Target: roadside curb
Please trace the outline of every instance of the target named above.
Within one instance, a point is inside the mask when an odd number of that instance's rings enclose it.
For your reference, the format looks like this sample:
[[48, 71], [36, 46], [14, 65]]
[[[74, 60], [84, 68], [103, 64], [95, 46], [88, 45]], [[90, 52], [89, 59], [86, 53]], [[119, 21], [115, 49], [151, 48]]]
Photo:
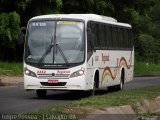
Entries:
[[137, 118], [136, 113], [135, 113], [130, 105], [124, 105], [126, 106], [113, 107], [107, 108], [107, 107], [102, 110], [97, 109], [96, 111], [88, 115], [84, 118], [80, 119], [83, 120], [136, 120]]
[[22, 85], [23, 83], [23, 77], [21, 76], [16, 77], [18, 76], [14, 77], [16, 76], [0, 76], [0, 87], [6, 86], [17, 85]]
[[146, 100], [146, 99], [141, 102], [139, 102], [137, 103], [138, 109], [140, 114], [143, 114], [149, 112], [160, 112], [160, 96], [158, 96], [158, 97], [152, 100]]
[[139, 119], [146, 120], [160, 120], [160, 116], [155, 116], [157, 115], [148, 117], [146, 117], [142, 115], [149, 112], [152, 113], [160, 112], [160, 96], [159, 96], [154, 99], [150, 100], [146, 100], [146, 99], [141, 102], [139, 102], [137, 103], [138, 113], [138, 117], [137, 115], [134, 111], [130, 105], [119, 106], [113, 107], [106, 107], [102, 109], [104, 110], [97, 109], [93, 112], [89, 114], [83, 118], [80, 119], [83, 120], [135, 120]]

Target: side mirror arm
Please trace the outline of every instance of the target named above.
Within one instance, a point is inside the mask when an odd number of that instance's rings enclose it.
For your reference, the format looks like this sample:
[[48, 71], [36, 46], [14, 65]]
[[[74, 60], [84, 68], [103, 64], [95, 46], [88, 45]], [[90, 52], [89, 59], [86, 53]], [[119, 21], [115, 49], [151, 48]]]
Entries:
[[19, 32], [18, 39], [18, 44], [21, 45], [25, 42], [24, 41], [23, 39], [25, 33], [26, 35], [26, 27], [21, 27]]

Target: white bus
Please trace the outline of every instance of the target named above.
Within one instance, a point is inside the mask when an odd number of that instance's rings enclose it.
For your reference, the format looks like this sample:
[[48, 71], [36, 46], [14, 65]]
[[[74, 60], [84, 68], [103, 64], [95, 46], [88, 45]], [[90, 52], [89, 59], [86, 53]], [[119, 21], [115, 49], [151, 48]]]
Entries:
[[36, 90], [37, 96], [42, 97], [46, 96], [47, 90], [66, 90], [91, 91], [92, 94], [94, 94], [96, 89], [107, 88], [111, 86], [116, 86], [116, 89], [123, 90], [123, 85], [133, 79], [134, 59], [134, 51], [132, 37], [132, 29], [130, 25], [125, 23], [121, 23], [117, 22], [114, 18], [108, 17], [92, 14], [58, 14], [54, 15], [46, 15], [34, 17], [30, 19], [27, 26], [26, 35], [24, 54], [24, 88], [27, 90]]

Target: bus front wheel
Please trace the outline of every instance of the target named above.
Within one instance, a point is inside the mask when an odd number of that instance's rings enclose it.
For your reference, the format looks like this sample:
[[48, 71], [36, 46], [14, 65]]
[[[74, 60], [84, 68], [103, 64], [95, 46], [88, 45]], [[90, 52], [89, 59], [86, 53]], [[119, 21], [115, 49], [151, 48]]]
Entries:
[[36, 90], [37, 95], [39, 98], [43, 98], [46, 97], [47, 91], [48, 90]]
[[96, 93], [97, 88], [98, 90], [99, 84], [99, 72], [97, 70], [94, 78], [93, 87], [93, 89], [91, 91], [91, 96], [94, 96]]
[[93, 96], [95, 95], [96, 89], [96, 83], [95, 80], [93, 84], [93, 88], [90, 92], [90, 95]]

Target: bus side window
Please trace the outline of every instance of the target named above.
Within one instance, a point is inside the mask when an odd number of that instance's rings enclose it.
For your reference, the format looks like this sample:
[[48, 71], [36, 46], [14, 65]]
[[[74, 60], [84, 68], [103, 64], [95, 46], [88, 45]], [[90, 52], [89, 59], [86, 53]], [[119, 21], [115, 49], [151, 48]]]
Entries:
[[119, 28], [119, 48], [122, 49], [123, 47], [123, 33], [122, 28]]
[[128, 29], [128, 47], [130, 50], [132, 42], [131, 41], [130, 29]]
[[103, 24], [99, 24], [99, 38], [101, 49], [105, 49], [105, 43], [104, 30], [104, 25]]
[[96, 35], [95, 33], [96, 37], [95, 44], [96, 49], [100, 49], [100, 40], [99, 37], [100, 39], [99, 35], [100, 37], [99, 31], [100, 33], [99, 28], [99, 24], [97, 22], [95, 25]]
[[129, 33], [129, 29], [127, 29], [127, 48], [130, 48], [130, 44]]
[[117, 40], [116, 42], [117, 38], [116, 40], [116, 29], [113, 25], [112, 27], [112, 34], [113, 32], [112, 36], [113, 34], [112, 45], [112, 50], [114, 48], [115, 50], [116, 44]]
[[125, 29], [125, 48], [128, 48], [128, 31], [129, 30]]
[[119, 27], [115, 27], [115, 44], [114, 42], [115, 46], [114, 45], [115, 49], [118, 49], [119, 43], [118, 28]]
[[91, 48], [92, 50], [91, 46], [92, 47], [90, 42], [91, 40], [91, 23], [89, 21], [87, 24], [87, 51], [90, 52], [91, 52]]
[[95, 23], [93, 22], [89, 22], [87, 28], [88, 37], [87, 35], [88, 39], [88, 41], [90, 45], [89, 47], [92, 46], [92, 47], [96, 46], [97, 42], [96, 28]]
[[122, 40], [123, 45], [122, 48], [125, 49], [126, 47], [126, 41], [125, 43], [126, 40], [125, 31], [124, 27], [122, 30], [123, 38], [123, 42]]
[[117, 31], [118, 40], [117, 44], [117, 48], [120, 49], [120, 28], [118, 26]]
[[105, 43], [106, 41], [105, 45], [106, 43], [106, 48], [108, 48], [109, 44], [109, 26], [107, 25], [105, 25]]
[[108, 48], [112, 48], [112, 26], [109, 26], [109, 32], [108, 30], [109, 36], [109, 43]]
[[132, 49], [133, 45], [133, 36], [132, 31], [133, 30], [129, 29], [129, 42], [130, 40], [129, 44], [130, 42], [129, 46], [130, 44], [130, 49]]

